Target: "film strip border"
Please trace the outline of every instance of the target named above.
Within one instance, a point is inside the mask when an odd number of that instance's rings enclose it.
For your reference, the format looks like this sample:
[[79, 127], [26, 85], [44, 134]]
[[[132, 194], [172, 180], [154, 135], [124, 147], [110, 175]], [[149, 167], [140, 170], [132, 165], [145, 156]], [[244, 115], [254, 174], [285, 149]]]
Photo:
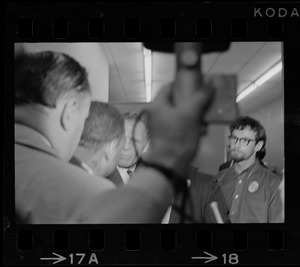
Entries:
[[86, 5], [81, 3], [73, 4], [34, 3], [30, 4], [9, 5], [7, 11], [7, 34], [16, 41], [104, 41], [151, 41], [155, 40], [170, 41], [188, 40], [192, 41], [219, 40], [243, 41], [256, 40], [264, 41], [289, 40], [299, 40], [300, 16], [300, 5], [296, 3], [281, 4], [277, 3], [250, 3], [246, 4], [236, 3], [207, 3], [203, 4], [191, 3], [187, 4], [181, 3], [174, 3], [170, 6], [165, 3], [150, 3], [146, 4], [128, 3], [119, 3], [107, 4], [103, 3]]
[[[132, 225], [90, 226], [15, 226], [12, 220], [3, 223], [4, 241], [4, 263], [11, 265], [52, 264], [157, 264], [180, 264], [184, 263], [197, 264], [213, 263], [224, 264], [243, 264], [299, 263], [300, 237], [300, 230], [296, 223], [280, 225], [236, 225], [217, 227], [209, 225], [184, 225], [180, 226], [166, 225], [136, 226]], [[78, 3], [46, 4], [40, 3], [28, 4], [19, 3], [6, 6], [6, 45], [8, 46], [15, 42], [117, 42], [154, 41], [172, 42], [179, 41], [283, 41], [290, 44], [286, 50], [297, 51], [293, 44], [299, 44], [300, 22], [299, 18], [300, 8], [299, 3], [250, 3], [246, 4], [232, 3], [183, 4], [173, 3], [172, 7], [157, 3], [148, 5], [133, 3], [92, 4]], [[289, 86], [289, 90], [285, 92], [285, 98], [289, 101], [285, 108], [286, 135], [290, 137], [286, 142], [286, 148], [297, 147], [296, 139], [299, 103], [294, 95], [298, 89], [294, 86]], [[292, 178], [297, 162], [291, 160], [298, 155], [293, 151], [286, 151], [286, 176]], [[287, 64], [285, 73], [286, 85], [293, 85], [298, 74], [296, 68]], [[291, 223], [297, 216], [289, 211], [292, 206], [287, 206], [287, 221]], [[7, 204], [9, 199], [5, 198], [5, 214], [10, 214], [15, 208]], [[290, 60], [295, 55], [286, 53], [285, 58], [286, 62], [298, 63], [296, 59]], [[294, 189], [287, 182], [288, 192], [292, 194]], [[297, 211], [294, 206], [291, 211]]]
[[163, 227], [157, 227], [157, 231], [153, 232], [153, 226], [122, 225], [122, 227], [113, 226], [86, 227], [58, 226], [54, 228], [44, 227], [37, 227], [33, 230], [26, 226], [12, 235], [5, 235], [5, 244], [15, 248], [4, 254], [8, 264], [54, 264], [60, 261], [64, 264], [89, 264], [93, 263], [102, 264], [153, 264], [157, 263], [180, 264], [185, 263], [203, 264], [207, 262], [213, 262], [217, 264], [234, 264], [241, 263], [248, 264], [299, 263], [300, 241], [300, 233], [296, 234], [290, 230], [277, 227], [270, 229], [248, 229], [242, 226], [236, 229], [216, 228], [212, 231], [208, 226], [204, 228], [186, 225], [178, 227], [170, 225]]
[[[78, 32], [74, 34], [74, 27], [76, 30], [78, 25], [70, 19], [63, 17], [54, 18], [51, 22], [51, 31], [53, 40], [57, 40], [78, 38]], [[88, 18], [87, 35], [90, 40], [99, 40], [109, 38], [111, 34], [107, 33], [108, 26], [104, 19], [100, 18]], [[128, 41], [140, 39], [142, 35], [142, 21], [138, 18], [129, 17], [123, 20], [123, 32], [118, 36]], [[35, 38], [35, 33], [40, 31], [39, 21], [31, 18], [19, 18], [17, 22], [17, 36], [21, 39], [26, 39]], [[181, 36], [178, 27], [178, 23], [176, 19], [171, 17], [166, 18], [162, 18], [158, 26], [159, 30], [159, 35], [162, 39], [169, 40], [174, 39]], [[212, 37], [215, 32], [211, 18], [197, 18], [195, 21], [195, 37], [202, 39], [207, 39]], [[246, 18], [238, 18], [238, 17], [231, 20], [231, 37], [237, 40], [247, 38], [249, 33], [249, 26]], [[284, 24], [280, 19], [276, 18], [268, 21], [266, 35], [269, 40], [274, 40], [283, 38], [284, 30]]]

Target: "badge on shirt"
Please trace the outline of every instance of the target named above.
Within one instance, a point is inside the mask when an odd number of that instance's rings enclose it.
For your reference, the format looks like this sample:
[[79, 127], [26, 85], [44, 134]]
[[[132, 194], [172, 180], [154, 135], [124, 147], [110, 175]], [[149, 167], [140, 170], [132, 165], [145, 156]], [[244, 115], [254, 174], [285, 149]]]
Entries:
[[248, 188], [248, 190], [251, 194], [252, 193], [256, 192], [259, 186], [258, 182], [254, 181], [251, 183], [250, 184]]

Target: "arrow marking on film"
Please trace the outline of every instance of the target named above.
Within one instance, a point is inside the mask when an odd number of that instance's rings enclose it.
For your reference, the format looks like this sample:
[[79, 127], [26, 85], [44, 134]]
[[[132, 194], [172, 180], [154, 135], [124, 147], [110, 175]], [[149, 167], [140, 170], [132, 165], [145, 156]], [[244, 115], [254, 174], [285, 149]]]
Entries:
[[56, 261], [52, 263], [55, 264], [65, 260], [66, 258], [58, 254], [54, 253], [51, 253], [56, 256], [58, 257], [54, 258], [40, 258], [40, 260], [56, 260]]
[[204, 251], [205, 254], [209, 256], [207, 257], [208, 256], [204, 257], [192, 257], [192, 259], [205, 259], [207, 260], [203, 263], [209, 263], [207, 262], [213, 261], [219, 258], [209, 253]]

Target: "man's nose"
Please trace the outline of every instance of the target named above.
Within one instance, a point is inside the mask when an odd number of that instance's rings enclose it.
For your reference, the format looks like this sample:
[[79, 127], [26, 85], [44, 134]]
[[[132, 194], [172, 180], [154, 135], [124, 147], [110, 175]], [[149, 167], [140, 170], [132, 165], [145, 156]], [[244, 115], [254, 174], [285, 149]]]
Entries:
[[130, 148], [131, 144], [131, 140], [127, 138], [126, 138], [124, 142], [123, 148], [126, 150], [128, 150]]
[[241, 145], [240, 140], [237, 140], [237, 142], [232, 144], [231, 145], [232, 148], [240, 147]]

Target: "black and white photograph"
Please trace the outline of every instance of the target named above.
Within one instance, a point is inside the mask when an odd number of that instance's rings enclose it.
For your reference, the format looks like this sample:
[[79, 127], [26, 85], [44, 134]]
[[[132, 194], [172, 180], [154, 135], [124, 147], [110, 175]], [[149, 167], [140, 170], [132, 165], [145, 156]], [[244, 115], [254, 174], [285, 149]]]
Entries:
[[283, 43], [278, 41], [253, 41], [249, 42], [205, 42], [201, 43], [181, 42], [176, 43], [110, 42], [19, 42], [14, 44], [14, 94], [15, 142], [14, 146], [15, 166], [15, 212], [16, 224], [132, 224], [269, 224], [285, 222], [284, 179], [285, 170], [284, 123], [284, 66]]

